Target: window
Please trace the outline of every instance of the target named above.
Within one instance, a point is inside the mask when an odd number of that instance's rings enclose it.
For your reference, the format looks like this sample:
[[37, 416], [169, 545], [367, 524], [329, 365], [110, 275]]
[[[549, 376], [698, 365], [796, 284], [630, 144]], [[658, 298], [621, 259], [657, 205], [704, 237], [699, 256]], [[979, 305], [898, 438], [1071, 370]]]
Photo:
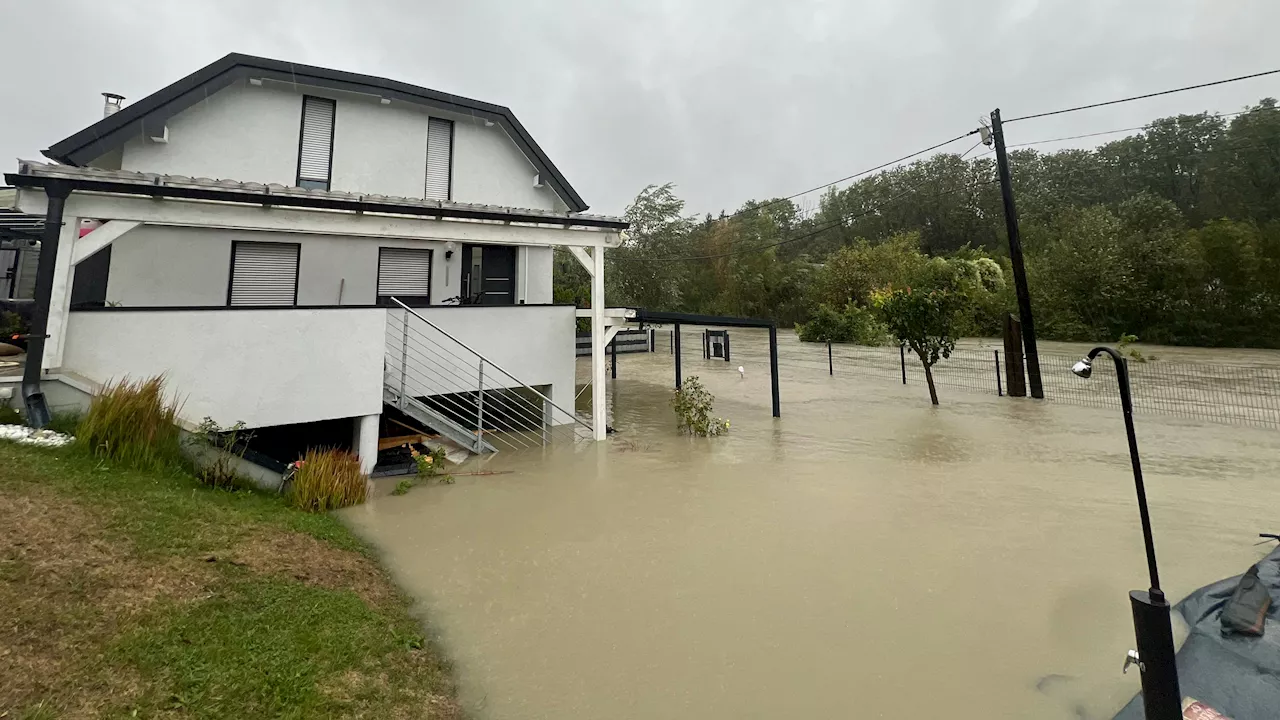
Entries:
[[246, 242], [232, 242], [230, 279], [228, 293], [228, 306], [296, 306], [300, 245], [288, 243]]
[[436, 118], [428, 118], [428, 129], [424, 199], [451, 201], [451, 171], [453, 135], [453, 121]]
[[392, 248], [380, 248], [379, 254], [377, 292], [377, 305], [391, 305], [390, 298], [394, 297], [409, 306], [429, 304], [430, 292], [431, 251], [424, 249]]
[[304, 95], [300, 133], [297, 187], [330, 190], [332, 156], [336, 102], [330, 99]]

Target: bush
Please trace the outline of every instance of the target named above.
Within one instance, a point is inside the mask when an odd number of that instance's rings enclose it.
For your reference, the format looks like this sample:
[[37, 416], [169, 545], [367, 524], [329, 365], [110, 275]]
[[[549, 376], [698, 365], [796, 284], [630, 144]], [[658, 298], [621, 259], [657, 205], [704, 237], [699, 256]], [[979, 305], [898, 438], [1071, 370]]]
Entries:
[[847, 305], [843, 311], [839, 311], [823, 303], [816, 310], [809, 321], [795, 326], [800, 340], [807, 342], [850, 342], [863, 345], [884, 345], [888, 332], [886, 327], [875, 315], [872, 311], [852, 304]]
[[324, 512], [363, 503], [367, 496], [367, 476], [361, 472], [359, 458], [351, 452], [334, 449], [310, 449], [297, 465], [286, 494], [289, 503], [295, 507], [310, 512]]
[[77, 435], [79, 426], [82, 421], [83, 416], [81, 413], [73, 411], [54, 412], [46, 429], [67, 435]]
[[25, 424], [22, 414], [17, 409], [6, 406], [0, 406], [0, 425], [12, 424], [13, 425], [21, 425]]
[[16, 312], [6, 311], [0, 311], [0, 343], [13, 335], [21, 334], [25, 334], [29, 332], [29, 326], [25, 319]]
[[211, 418], [206, 416], [188, 441], [190, 445], [211, 450], [207, 460], [198, 464], [195, 473], [200, 481], [214, 488], [231, 490], [254, 487], [252, 481], [241, 476], [236, 470], [234, 459], [243, 457], [247, 442], [251, 439], [253, 433], [246, 431], [244, 421], [239, 421], [228, 427], [222, 427]]
[[78, 439], [97, 456], [140, 469], [157, 469], [182, 463], [179, 430], [175, 422], [177, 409], [175, 404], [165, 402], [163, 376], [157, 376], [146, 380], [131, 381], [126, 378], [108, 385], [93, 397], [89, 410], [80, 424]]
[[683, 380], [682, 386], [674, 391], [672, 406], [679, 420], [678, 431], [701, 437], [715, 436], [724, 433], [729, 427], [729, 421], [711, 415], [713, 408], [714, 396], [705, 389], [696, 375]]

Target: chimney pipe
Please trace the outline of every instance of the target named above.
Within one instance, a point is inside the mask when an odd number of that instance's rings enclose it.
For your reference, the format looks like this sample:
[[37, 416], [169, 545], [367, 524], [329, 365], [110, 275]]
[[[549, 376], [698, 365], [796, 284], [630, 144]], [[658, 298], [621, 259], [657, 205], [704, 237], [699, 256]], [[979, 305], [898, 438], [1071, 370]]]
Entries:
[[105, 93], [101, 93], [105, 99], [104, 112], [104, 118], [109, 117], [121, 109], [124, 96], [112, 93]]

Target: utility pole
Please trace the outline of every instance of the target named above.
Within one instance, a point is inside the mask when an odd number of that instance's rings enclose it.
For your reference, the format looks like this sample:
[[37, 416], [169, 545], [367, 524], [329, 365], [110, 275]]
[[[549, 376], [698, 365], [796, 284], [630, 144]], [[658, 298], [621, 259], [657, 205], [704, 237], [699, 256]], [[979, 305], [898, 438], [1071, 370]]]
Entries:
[[999, 108], [991, 112], [991, 138], [994, 142], [1007, 229], [1010, 256], [1014, 279], [1031, 396], [1040, 400], [1044, 397], [1029, 290], [1027, 282], [1018, 221], [1011, 184], [1011, 179]]

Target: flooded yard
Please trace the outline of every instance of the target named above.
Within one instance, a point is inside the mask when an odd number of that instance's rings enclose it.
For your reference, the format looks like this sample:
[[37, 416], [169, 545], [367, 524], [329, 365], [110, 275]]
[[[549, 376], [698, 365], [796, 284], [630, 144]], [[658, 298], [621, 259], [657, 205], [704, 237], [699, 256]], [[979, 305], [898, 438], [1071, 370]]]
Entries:
[[[1137, 673], [1120, 674], [1126, 650], [1133, 646], [1127, 590], [1145, 588], [1147, 570], [1119, 410], [1012, 399], [942, 387], [940, 408], [930, 408], [924, 386], [782, 363], [782, 419], [769, 417], [769, 377], [763, 335], [733, 331], [733, 363], [701, 360], [697, 339], [685, 341], [685, 376], [699, 375], [717, 398], [717, 414], [732, 420], [731, 434], [710, 440], [678, 437], [668, 403], [673, 374], [667, 352], [622, 356], [609, 398], [614, 433], [606, 443], [566, 445], [544, 452], [500, 453], [465, 469], [511, 471], [387, 496], [345, 513], [346, 520], [381, 549], [402, 584], [421, 600], [459, 672], [463, 700], [480, 718], [1029, 717], [1048, 719], [1110, 718], [1138, 689]], [[1150, 414], [1136, 418], [1163, 584], [1173, 601], [1202, 584], [1242, 571], [1264, 554], [1256, 533], [1280, 529], [1280, 431]], [[1276, 354], [1250, 355], [1264, 365]]]

